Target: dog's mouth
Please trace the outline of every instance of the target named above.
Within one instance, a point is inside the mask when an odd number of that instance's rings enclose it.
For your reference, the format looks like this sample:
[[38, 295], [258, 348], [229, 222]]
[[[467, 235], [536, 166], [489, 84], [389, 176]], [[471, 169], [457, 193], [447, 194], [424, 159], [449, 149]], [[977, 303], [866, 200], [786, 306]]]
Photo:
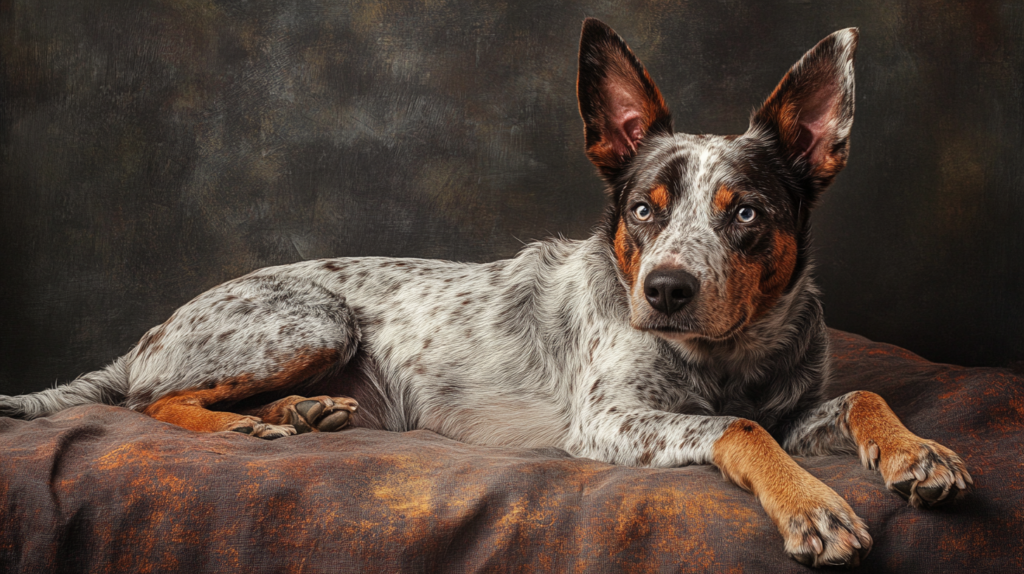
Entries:
[[697, 337], [704, 336], [701, 329], [688, 321], [680, 324], [665, 324], [660, 322], [647, 321], [632, 325], [638, 330], [650, 332], [657, 334], [671, 335], [675, 338], [684, 337]]
[[746, 325], [749, 314], [745, 313], [734, 324], [722, 333], [711, 334], [706, 332], [690, 320], [685, 319], [678, 324], [667, 324], [655, 321], [651, 321], [633, 325], [639, 330], [646, 331], [665, 336], [672, 339], [700, 339], [712, 342], [720, 342], [728, 340], [737, 334]]

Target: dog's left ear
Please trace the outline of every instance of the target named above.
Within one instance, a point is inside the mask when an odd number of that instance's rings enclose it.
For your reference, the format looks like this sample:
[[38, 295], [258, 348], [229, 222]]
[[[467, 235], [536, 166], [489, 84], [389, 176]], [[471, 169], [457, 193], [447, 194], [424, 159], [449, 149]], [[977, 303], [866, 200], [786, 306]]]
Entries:
[[587, 18], [584, 22], [581, 33], [577, 90], [580, 112], [585, 124], [585, 142], [587, 155], [607, 181], [614, 184], [618, 174], [634, 156], [642, 139], [656, 133], [672, 133], [671, 117], [660, 92], [641, 63], [622, 39], [609, 27], [597, 19]]
[[753, 114], [747, 136], [765, 138], [782, 147], [783, 154], [800, 177], [809, 179], [813, 192], [812, 200], [826, 188], [846, 163], [849, 149], [849, 139], [854, 113], [854, 58], [858, 37], [857, 28], [848, 28], [829, 35], [808, 52], [791, 68], [760, 109]]

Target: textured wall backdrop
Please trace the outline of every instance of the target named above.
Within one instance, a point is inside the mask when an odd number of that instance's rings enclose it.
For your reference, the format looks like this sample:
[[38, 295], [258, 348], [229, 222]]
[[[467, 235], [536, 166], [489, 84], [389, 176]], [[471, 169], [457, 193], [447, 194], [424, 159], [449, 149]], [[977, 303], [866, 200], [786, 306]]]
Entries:
[[814, 216], [819, 267], [830, 325], [901, 345], [940, 362], [999, 365], [1024, 357], [1024, 2], [905, 1], [833, 2], [597, 2], [403, 1], [1, 0], [0, 17], [0, 393], [32, 391], [100, 366], [128, 349], [145, 330], [206, 288], [261, 266], [327, 256], [372, 255], [435, 257], [476, 261], [512, 256], [524, 241], [556, 235], [584, 238], [603, 211], [602, 186], [584, 155], [574, 90], [578, 30], [584, 16], [598, 16], [624, 36], [651, 71], [673, 109], [677, 130], [737, 134], [745, 129], [747, 115], [805, 50], [834, 29], [858, 25], [857, 106], [850, 163]]

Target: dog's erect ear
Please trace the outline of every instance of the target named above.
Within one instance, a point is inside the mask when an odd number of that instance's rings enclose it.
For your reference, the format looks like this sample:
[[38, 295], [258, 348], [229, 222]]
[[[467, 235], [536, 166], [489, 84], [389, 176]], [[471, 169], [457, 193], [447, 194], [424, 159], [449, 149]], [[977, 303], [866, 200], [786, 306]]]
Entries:
[[633, 157], [641, 140], [652, 133], [672, 133], [671, 118], [659, 91], [640, 62], [621, 38], [608, 26], [596, 19], [588, 18], [584, 22], [581, 34], [577, 90], [580, 112], [584, 121], [586, 153], [607, 180], [613, 181], [618, 173]]
[[753, 114], [748, 136], [771, 138], [783, 147], [783, 153], [801, 176], [810, 178], [815, 196], [826, 188], [846, 163], [849, 149], [849, 139], [854, 113], [854, 57], [858, 36], [857, 28], [848, 28], [829, 35], [808, 52], [791, 68], [760, 109]]

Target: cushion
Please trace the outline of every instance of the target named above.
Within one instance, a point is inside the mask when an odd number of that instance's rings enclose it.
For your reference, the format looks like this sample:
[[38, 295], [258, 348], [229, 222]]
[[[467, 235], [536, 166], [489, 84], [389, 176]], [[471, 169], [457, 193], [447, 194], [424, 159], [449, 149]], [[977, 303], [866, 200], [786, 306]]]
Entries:
[[[119, 407], [92, 404], [33, 421], [0, 419], [0, 572], [396, 572], [400, 571], [673, 572], [743, 571], [808, 572], [785, 555], [781, 536], [751, 495], [724, 481], [713, 466], [658, 469], [620, 467], [586, 459], [574, 459], [558, 449], [491, 448], [463, 444], [428, 431], [397, 433], [359, 429], [264, 441], [236, 433], [197, 434]], [[829, 395], [861, 389], [880, 393], [913, 432], [951, 447], [966, 460], [976, 489], [947, 508], [919, 511], [885, 489], [882, 479], [850, 456], [796, 458], [798, 462], [838, 492], [868, 524], [876, 545], [861, 567], [869, 572], [1024, 571], [1024, 442], [1024, 379], [1006, 370], [933, 364], [905, 350], [839, 331], [831, 331], [836, 374]]]

